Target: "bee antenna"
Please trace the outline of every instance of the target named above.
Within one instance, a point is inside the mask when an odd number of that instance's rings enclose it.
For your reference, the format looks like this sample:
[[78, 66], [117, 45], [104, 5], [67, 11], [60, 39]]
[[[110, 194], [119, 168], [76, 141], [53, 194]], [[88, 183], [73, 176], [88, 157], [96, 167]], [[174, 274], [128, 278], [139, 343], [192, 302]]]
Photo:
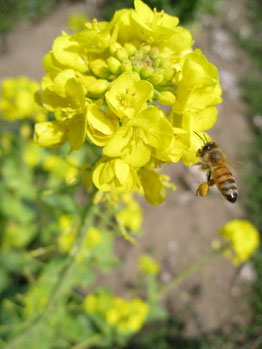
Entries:
[[197, 132], [193, 131], [203, 142], [205, 145], [205, 141]]
[[204, 138], [206, 142], [207, 144], [208, 142], [208, 140], [205, 133], [203, 133]]

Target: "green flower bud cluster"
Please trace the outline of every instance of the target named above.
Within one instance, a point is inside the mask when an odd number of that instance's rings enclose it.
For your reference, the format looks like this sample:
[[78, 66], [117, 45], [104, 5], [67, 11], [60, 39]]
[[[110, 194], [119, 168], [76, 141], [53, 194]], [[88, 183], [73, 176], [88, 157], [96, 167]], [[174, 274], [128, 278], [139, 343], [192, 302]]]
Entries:
[[110, 81], [115, 79], [118, 76], [125, 72], [136, 72], [140, 75], [141, 79], [147, 80], [157, 87], [170, 86], [173, 82], [176, 75], [176, 70], [166, 58], [161, 58], [159, 50], [156, 46], [152, 46], [148, 44], [142, 43], [137, 47], [131, 43], [126, 43], [122, 46], [118, 47], [114, 50], [112, 50], [112, 56], [108, 57], [104, 62], [100, 62], [100, 68], [93, 69], [92, 67], [99, 62], [92, 61], [89, 65], [92, 72], [99, 78], [106, 78]]

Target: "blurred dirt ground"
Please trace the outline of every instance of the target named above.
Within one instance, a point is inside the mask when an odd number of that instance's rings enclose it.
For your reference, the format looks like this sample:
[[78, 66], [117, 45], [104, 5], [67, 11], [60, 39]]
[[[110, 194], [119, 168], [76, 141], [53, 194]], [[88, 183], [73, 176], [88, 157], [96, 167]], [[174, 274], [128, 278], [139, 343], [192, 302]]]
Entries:
[[[233, 171], [239, 184], [240, 200], [234, 205], [226, 202], [214, 189], [205, 198], [195, 197], [195, 192], [204, 177], [197, 168], [187, 168], [180, 164], [165, 166], [165, 170], [178, 187], [176, 192], [169, 191], [166, 202], [158, 207], [153, 207], [143, 201], [144, 215], [144, 235], [138, 239], [138, 244], [134, 247], [122, 239], [117, 241], [116, 252], [126, 264], [124, 269], [118, 271], [106, 278], [106, 282], [120, 295], [124, 295], [135, 277], [137, 266], [137, 255], [148, 250], [162, 266], [161, 280], [166, 283], [194, 261], [210, 251], [210, 244], [216, 237], [216, 231], [229, 220], [246, 217], [241, 204], [241, 197], [246, 192], [238, 170]], [[249, 29], [245, 13], [245, 0], [225, 0], [221, 3], [216, 17], [202, 16], [202, 25], [197, 34], [193, 35], [196, 41], [195, 47], [200, 47], [210, 62], [214, 63], [219, 71], [223, 91], [223, 104], [218, 107], [219, 113], [217, 122], [210, 134], [222, 147], [231, 159], [236, 159], [247, 146], [249, 138], [249, 130], [245, 115], [246, 107], [239, 97], [239, 80], [248, 68], [246, 57], [235, 44], [231, 35], [232, 31], [239, 31], [243, 34], [248, 33]], [[248, 318], [248, 307], [246, 297], [249, 283], [253, 276], [250, 263], [239, 271], [226, 258], [218, 257], [201, 271], [184, 283], [175, 294], [170, 294], [165, 301], [173, 312], [183, 317], [186, 309], [190, 309], [185, 331], [185, 335], [196, 335], [221, 327], [225, 328], [235, 323], [247, 324]], [[66, 21], [68, 14], [87, 10], [85, 4], [77, 4], [59, 6], [53, 13], [32, 24], [24, 24], [8, 36], [8, 50], [0, 56], [0, 78], [26, 75], [39, 81], [44, 74], [42, 63], [43, 56], [50, 50], [54, 39], [63, 29], [67, 30]], [[90, 19], [98, 13], [94, 1], [87, 2]]]

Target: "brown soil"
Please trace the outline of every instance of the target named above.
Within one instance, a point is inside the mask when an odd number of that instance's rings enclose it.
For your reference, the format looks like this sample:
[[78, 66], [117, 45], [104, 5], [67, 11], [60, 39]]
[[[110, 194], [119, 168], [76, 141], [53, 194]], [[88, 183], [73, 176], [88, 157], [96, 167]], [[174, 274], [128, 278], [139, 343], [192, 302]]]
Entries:
[[[167, 201], [158, 207], [153, 207], [143, 201], [145, 217], [144, 222], [144, 235], [138, 239], [138, 244], [134, 247], [122, 239], [117, 242], [116, 251], [126, 264], [125, 268], [115, 273], [107, 280], [117, 293], [122, 295], [126, 294], [126, 286], [135, 280], [137, 257], [141, 252], [150, 251], [154, 257], [162, 266], [161, 280], [166, 283], [194, 261], [210, 251], [210, 245], [220, 227], [229, 220], [244, 217], [245, 213], [241, 204], [241, 194], [244, 189], [238, 170], [234, 172], [240, 188], [240, 199], [235, 205], [228, 203], [213, 189], [206, 198], [195, 197], [195, 192], [203, 177], [196, 167], [187, 168], [180, 164], [166, 166], [165, 170], [178, 187], [176, 192], [169, 191]], [[249, 140], [249, 130], [246, 118], [246, 108], [239, 95], [239, 80], [247, 68], [245, 56], [235, 44], [231, 36], [231, 30], [249, 31], [244, 9], [245, 0], [231, 0], [221, 2], [220, 13], [217, 17], [203, 16], [202, 27], [196, 39], [196, 47], [200, 47], [209, 60], [217, 66], [220, 73], [224, 102], [219, 107], [218, 121], [210, 134], [223, 148], [230, 158], [235, 159]], [[215, 329], [221, 326], [225, 328], [230, 323], [246, 323], [248, 306], [245, 300], [244, 288], [239, 286], [247, 281], [240, 279], [230, 261], [219, 256], [201, 271], [184, 283], [176, 294], [170, 294], [166, 300], [173, 311], [181, 314], [186, 305], [192, 307], [185, 331], [187, 335], [198, 335], [205, 331]], [[44, 54], [50, 50], [54, 39], [66, 26], [66, 19], [69, 13], [86, 10], [84, 4], [62, 5], [52, 13], [34, 24], [24, 24], [8, 36], [8, 51], [0, 57], [0, 79], [22, 75], [39, 80], [43, 75], [42, 61]], [[96, 12], [92, 1], [90, 5], [90, 17]]]

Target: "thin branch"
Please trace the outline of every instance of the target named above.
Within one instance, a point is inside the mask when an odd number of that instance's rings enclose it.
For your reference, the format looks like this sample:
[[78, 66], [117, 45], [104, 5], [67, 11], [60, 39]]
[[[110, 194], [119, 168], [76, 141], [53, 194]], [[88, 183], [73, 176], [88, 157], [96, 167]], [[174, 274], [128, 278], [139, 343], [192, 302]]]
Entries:
[[187, 268], [176, 276], [171, 282], [166, 285], [163, 286], [160, 290], [158, 297], [160, 299], [167, 295], [167, 294], [173, 290], [173, 291], [184, 281], [189, 277], [200, 270], [213, 259], [219, 255], [228, 248], [228, 244], [223, 245], [223, 246], [216, 250], [214, 250], [205, 256], [201, 258], [197, 261], [193, 263]]

